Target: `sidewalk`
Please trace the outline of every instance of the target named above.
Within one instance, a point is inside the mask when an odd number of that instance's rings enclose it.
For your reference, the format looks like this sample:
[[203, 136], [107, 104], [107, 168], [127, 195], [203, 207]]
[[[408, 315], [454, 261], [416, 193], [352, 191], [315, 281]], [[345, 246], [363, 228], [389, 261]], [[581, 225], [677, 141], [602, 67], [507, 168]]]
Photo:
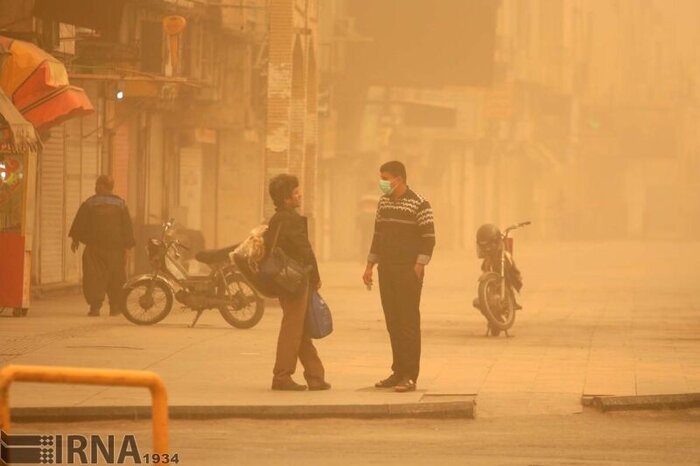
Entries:
[[[229, 327], [217, 312], [204, 313], [195, 329], [186, 328], [194, 316], [177, 308], [164, 322], [152, 327], [134, 326], [121, 317], [88, 318], [81, 298], [74, 296], [35, 301], [27, 318], [0, 318], [0, 364], [54, 365], [153, 370], [162, 376], [168, 388], [170, 406], [380, 406], [470, 399], [477, 395], [478, 416], [580, 413], [583, 395], [640, 395], [700, 392], [700, 309], [697, 298], [698, 287], [692, 266], [700, 261], [700, 244], [641, 244], [633, 243], [536, 245], [521, 243], [515, 257], [524, 273], [523, 311], [518, 315], [510, 337], [485, 338], [485, 320], [470, 304], [475, 292], [478, 264], [471, 253], [441, 254], [429, 266], [423, 301], [423, 360], [418, 392], [405, 394], [374, 390], [373, 383], [389, 374], [390, 352], [377, 290], [366, 291], [359, 280], [363, 264], [335, 263], [322, 264], [325, 297], [334, 312], [335, 334], [317, 344], [334, 390], [327, 392], [283, 393], [269, 390], [281, 310], [270, 306], [260, 324], [249, 331]], [[149, 398], [144, 390], [17, 383], [10, 392], [12, 408], [33, 407], [148, 406]], [[303, 381], [300, 367], [296, 380]]]

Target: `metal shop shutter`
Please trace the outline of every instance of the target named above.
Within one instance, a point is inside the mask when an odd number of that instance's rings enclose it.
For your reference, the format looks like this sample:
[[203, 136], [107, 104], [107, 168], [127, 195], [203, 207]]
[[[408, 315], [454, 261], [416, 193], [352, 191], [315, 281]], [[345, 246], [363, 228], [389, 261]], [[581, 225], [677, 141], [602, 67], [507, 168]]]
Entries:
[[[98, 121], [98, 111], [82, 118], [70, 120], [65, 123], [65, 174], [65, 220], [64, 237], [65, 241], [64, 254], [64, 279], [66, 283], [76, 284], [80, 282], [82, 267], [81, 255], [70, 252], [70, 245], [71, 239], [67, 236], [76, 213], [82, 202], [94, 194], [94, 184], [99, 172], [100, 158], [99, 138], [97, 133]], [[101, 108], [98, 101], [97, 86], [93, 83], [81, 83], [96, 108]]]
[[112, 138], [112, 175], [115, 182], [114, 193], [124, 199], [128, 199], [128, 191], [129, 181], [128, 177], [129, 171], [129, 125], [125, 123], [117, 127]]
[[50, 138], [45, 143], [39, 158], [40, 176], [39, 180], [40, 200], [40, 273], [39, 280], [42, 285], [63, 282], [64, 241], [64, 187], [65, 183], [64, 160], [64, 129], [62, 125], [51, 129]]
[[185, 147], [180, 149], [179, 179], [179, 205], [186, 208], [187, 218], [181, 220], [190, 229], [197, 230], [201, 230], [202, 226], [202, 218], [203, 156], [201, 147], [197, 146]]
[[80, 263], [79, 256], [70, 252], [70, 244], [71, 240], [68, 235], [73, 220], [81, 203], [81, 171], [82, 167], [81, 140], [81, 119], [74, 119], [64, 123], [65, 133], [65, 204], [65, 222], [63, 226], [64, 236], [64, 282], [79, 283], [80, 275]]

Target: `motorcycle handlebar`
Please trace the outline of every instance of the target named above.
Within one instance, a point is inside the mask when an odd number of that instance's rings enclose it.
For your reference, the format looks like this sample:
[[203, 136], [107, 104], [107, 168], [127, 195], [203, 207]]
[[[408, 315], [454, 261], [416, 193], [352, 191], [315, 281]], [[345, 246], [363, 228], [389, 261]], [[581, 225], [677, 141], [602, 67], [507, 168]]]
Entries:
[[[166, 237], [170, 237], [175, 226], [175, 218], [171, 218], [163, 224], [163, 241], [166, 241]], [[179, 240], [175, 239], [169, 242], [170, 244], [183, 249], [190, 252], [190, 247], [183, 245]]]
[[512, 225], [505, 230], [505, 234], [506, 234], [513, 230], [526, 226], [531, 225], [531, 221], [528, 221], [524, 222]]

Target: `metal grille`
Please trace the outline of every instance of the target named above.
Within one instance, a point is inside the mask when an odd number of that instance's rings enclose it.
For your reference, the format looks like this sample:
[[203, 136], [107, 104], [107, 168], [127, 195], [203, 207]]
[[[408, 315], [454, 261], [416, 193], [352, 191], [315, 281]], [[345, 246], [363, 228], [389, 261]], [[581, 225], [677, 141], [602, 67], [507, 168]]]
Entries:
[[65, 183], [64, 160], [64, 126], [58, 126], [51, 130], [50, 137], [45, 143], [39, 158], [40, 176], [40, 284], [58, 283], [63, 281], [64, 241], [64, 197]]

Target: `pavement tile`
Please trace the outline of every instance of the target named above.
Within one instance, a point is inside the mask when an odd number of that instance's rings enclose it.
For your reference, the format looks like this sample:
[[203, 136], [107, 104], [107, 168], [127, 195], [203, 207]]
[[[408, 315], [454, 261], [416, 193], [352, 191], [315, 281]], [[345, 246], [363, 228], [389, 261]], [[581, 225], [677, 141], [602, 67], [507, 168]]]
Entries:
[[[187, 327], [193, 315], [178, 308], [162, 323], [152, 327], [137, 327], [120, 318], [87, 318], [81, 298], [69, 296], [34, 301], [27, 319], [0, 318], [0, 364], [39, 364], [155, 370], [167, 383], [171, 403], [180, 405], [387, 404], [417, 401], [424, 395], [478, 394], [478, 416], [579, 412], [581, 394], [637, 395], [700, 392], [700, 345], [696, 282], [691, 265], [700, 261], [700, 242], [691, 245], [624, 243], [539, 245], [522, 243], [517, 259], [526, 279], [522, 299], [526, 309], [519, 314], [510, 337], [484, 338], [485, 320], [470, 305], [479, 271], [472, 253], [441, 254], [428, 268], [422, 307], [423, 357], [418, 393], [403, 395], [372, 389], [373, 383], [389, 374], [391, 357], [377, 290], [366, 292], [358, 279], [361, 263], [323, 263], [324, 295], [334, 312], [335, 334], [316, 343], [334, 388], [330, 392], [292, 394], [269, 391], [280, 310], [271, 306], [259, 325], [246, 332], [230, 328], [216, 312], [206, 313], [194, 330]], [[79, 386], [47, 386], [22, 383], [11, 389], [12, 406], [89, 406], [148, 405], [148, 393], [143, 390]], [[685, 258], [682, 264], [668, 264], [669, 254]], [[551, 267], [554, 256], [558, 263], [576, 264], [571, 268]], [[646, 263], [646, 268], [624, 265]], [[301, 366], [295, 378], [303, 380]]]

